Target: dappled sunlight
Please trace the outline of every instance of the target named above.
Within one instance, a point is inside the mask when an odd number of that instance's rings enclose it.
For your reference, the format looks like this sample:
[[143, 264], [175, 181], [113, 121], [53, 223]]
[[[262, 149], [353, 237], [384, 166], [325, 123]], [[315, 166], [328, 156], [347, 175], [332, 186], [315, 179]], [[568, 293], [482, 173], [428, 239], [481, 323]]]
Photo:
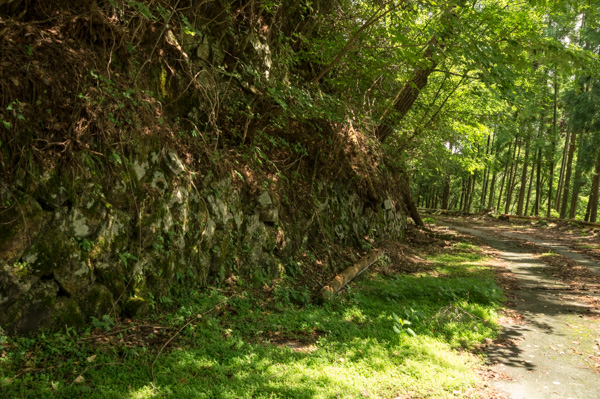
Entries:
[[158, 395], [157, 391], [150, 385], [148, 385], [141, 388], [133, 390], [131, 390], [127, 396], [124, 396], [128, 399], [147, 399], [154, 398], [162, 395]]

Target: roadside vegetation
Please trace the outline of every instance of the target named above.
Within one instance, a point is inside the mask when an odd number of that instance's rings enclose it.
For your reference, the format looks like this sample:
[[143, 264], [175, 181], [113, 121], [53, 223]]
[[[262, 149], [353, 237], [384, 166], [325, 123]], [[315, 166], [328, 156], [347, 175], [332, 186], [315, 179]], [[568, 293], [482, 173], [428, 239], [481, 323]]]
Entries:
[[[189, 291], [161, 305], [157, 316], [143, 320], [114, 320], [109, 317], [94, 320], [94, 326], [82, 331], [67, 329], [57, 333], [43, 333], [33, 337], [2, 337], [0, 353], [0, 382], [4, 398], [143, 398], [158, 397], [181, 398], [391, 398], [420, 397], [443, 398], [472, 396], [482, 387], [476, 369], [483, 364], [483, 356], [472, 354], [484, 340], [495, 337], [498, 330], [496, 322], [502, 296], [481, 249], [470, 243], [446, 237], [432, 245], [423, 245], [402, 264], [389, 262], [364, 275], [332, 301], [322, 304], [313, 303], [309, 288], [290, 285], [286, 279], [251, 283], [240, 280], [209, 292]], [[409, 267], [411, 272], [398, 272]]]

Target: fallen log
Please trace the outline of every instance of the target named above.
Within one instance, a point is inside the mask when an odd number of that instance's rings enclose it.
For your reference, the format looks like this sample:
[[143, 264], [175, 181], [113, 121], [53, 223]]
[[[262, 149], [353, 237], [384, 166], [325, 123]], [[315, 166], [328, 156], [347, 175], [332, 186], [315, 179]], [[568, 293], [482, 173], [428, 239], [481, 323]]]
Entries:
[[329, 300], [347, 284], [367, 269], [378, 260], [381, 256], [385, 254], [385, 251], [377, 249], [364, 256], [356, 263], [344, 270], [338, 275], [327, 285], [321, 289], [320, 294], [321, 298], [325, 301]]

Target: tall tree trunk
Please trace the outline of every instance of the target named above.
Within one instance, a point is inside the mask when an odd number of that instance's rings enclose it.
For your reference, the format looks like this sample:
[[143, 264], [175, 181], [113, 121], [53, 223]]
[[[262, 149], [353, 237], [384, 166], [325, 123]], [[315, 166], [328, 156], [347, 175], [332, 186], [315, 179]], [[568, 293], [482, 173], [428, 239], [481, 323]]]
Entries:
[[[552, 202], [553, 189], [554, 171], [555, 163], [552, 159], [549, 164], [549, 168], [550, 174], [549, 172], [548, 193], [547, 216], [548, 218], [551, 216]], [[551, 157], [553, 156], [552, 154]]]
[[589, 199], [586, 207], [586, 211], [584, 216], [584, 220], [585, 222], [589, 222], [590, 217], [591, 209], [592, 202], [590, 201], [592, 196], [592, 192], [590, 189]]
[[562, 156], [560, 173], [555, 202], [555, 210], [562, 213], [561, 208], [561, 196], [565, 179], [565, 169], [569, 152], [570, 144], [570, 140], [571, 130], [567, 128], [567, 133], [565, 138], [565, 142]]
[[503, 176], [502, 177], [500, 190], [497, 203], [496, 209], [499, 210], [501, 205], [502, 196], [506, 180], [508, 173], [511, 155], [512, 146], [513, 144], [511, 140], [507, 153], [507, 159], [504, 168]]
[[569, 190], [571, 182], [572, 164], [576, 146], [576, 140], [577, 132], [573, 131], [570, 136], [570, 139], [568, 147], [568, 152], [566, 164], [565, 180], [564, 181], [563, 187], [562, 204], [560, 210], [560, 218], [565, 218], [567, 214], [569, 198]]
[[466, 190], [465, 187], [465, 178], [461, 179], [461, 193], [460, 197], [459, 206], [458, 210], [461, 211], [463, 210], [463, 206], [465, 195]]
[[449, 206], [450, 190], [450, 175], [446, 174], [444, 181], [442, 196], [442, 204], [441, 208], [445, 210], [447, 210]]
[[487, 165], [482, 176], [482, 185], [480, 203], [480, 207], [482, 210], [485, 209], [485, 205], [487, 197], [487, 193], [489, 180], [489, 168]]
[[553, 197], [553, 191], [554, 169], [555, 165], [554, 156], [554, 152], [556, 145], [557, 119], [557, 107], [558, 85], [558, 81], [557, 77], [556, 70], [554, 70], [554, 84], [553, 113], [553, 132], [551, 140], [550, 163], [549, 183], [548, 196], [547, 217], [551, 216], [552, 203]]
[[541, 172], [542, 156], [542, 152], [541, 148], [538, 150], [536, 170], [536, 195], [534, 207], [534, 215], [539, 217], [539, 213], [541, 204]]
[[463, 212], [468, 213], [469, 211], [469, 207], [471, 195], [471, 185], [472, 175], [469, 175], [469, 176], [466, 182], [466, 186], [465, 197], [463, 205]]
[[534, 152], [534, 158], [532, 164], [529, 180], [529, 184], [527, 194], [526, 201], [525, 210], [524, 214], [527, 215], [529, 214], [529, 206], [531, 198], [532, 188], [533, 184], [535, 167], [534, 167], [536, 163], [536, 156]]
[[[521, 144], [518, 140], [518, 138], [515, 138], [515, 145], [512, 158], [510, 173], [506, 188], [505, 214], [510, 213], [510, 207], [512, 196], [514, 184], [514, 179], [516, 175], [516, 171], [518, 164], [518, 157], [520, 156]], [[517, 147], [518, 149], [518, 156], [517, 153]]]
[[488, 179], [490, 170], [490, 166], [487, 163], [488, 156], [491, 152], [491, 144], [493, 144], [493, 140], [490, 135], [488, 137], [486, 148], [486, 164], [482, 178], [482, 189], [480, 205], [481, 208], [484, 209], [487, 195], [488, 183]]
[[475, 195], [475, 184], [477, 180], [477, 173], [475, 173], [472, 177], [471, 182], [470, 193], [467, 208], [467, 213], [470, 213], [472, 208], [472, 202]]
[[416, 205], [413, 200], [410, 188], [410, 181], [408, 175], [403, 170], [399, 174], [400, 186], [401, 191], [408, 214], [413, 220], [415, 224], [420, 227], [424, 227], [424, 224], [421, 218]]
[[489, 198], [488, 202], [487, 209], [493, 209], [494, 198], [495, 190], [496, 179], [497, 177], [496, 173], [494, 173], [491, 178], [490, 188], [489, 193]]
[[530, 145], [530, 141], [528, 139], [526, 142], [525, 157], [522, 170], [520, 190], [519, 193], [517, 211], [517, 215], [523, 215], [523, 211], [527, 181], [527, 172], [529, 160]]
[[575, 172], [575, 176], [573, 180], [573, 191], [571, 196], [571, 200], [570, 207], [568, 215], [569, 219], [575, 219], [580, 190], [583, 184], [582, 177], [583, 172], [582, 167], [577, 166]]
[[599, 202], [600, 190], [600, 151], [598, 157], [596, 161], [595, 172], [592, 181], [591, 195], [589, 200], [590, 204], [590, 211], [589, 222], [596, 222], [597, 220]]
[[505, 170], [502, 177], [500, 189], [497, 202], [496, 209], [499, 210], [500, 210], [501, 202], [505, 184], [507, 175], [508, 173], [508, 164], [505, 166]]

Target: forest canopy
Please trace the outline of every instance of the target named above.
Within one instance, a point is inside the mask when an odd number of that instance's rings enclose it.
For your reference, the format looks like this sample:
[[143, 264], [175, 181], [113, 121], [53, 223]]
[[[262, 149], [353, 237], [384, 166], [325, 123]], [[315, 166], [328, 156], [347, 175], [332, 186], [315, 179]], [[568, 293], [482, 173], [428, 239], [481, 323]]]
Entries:
[[[107, 52], [94, 63], [108, 66], [79, 75], [80, 85], [110, 85], [117, 72], [139, 102], [144, 96], [157, 101], [179, 130], [202, 133], [202, 138], [242, 152], [276, 142], [285, 143], [296, 157], [312, 154], [330, 140], [323, 130], [355, 132], [361, 150], [371, 161], [351, 162], [355, 171], [367, 163], [360, 186], [371, 199], [378, 197], [373, 183], [383, 170], [399, 177], [404, 191], [413, 193], [406, 203], [410, 214], [418, 221], [415, 206], [473, 211], [479, 210], [597, 220], [598, 173], [600, 169], [598, 101], [599, 5], [596, 0], [564, 1], [429, 0], [331, 1], [156, 1], [116, 0], [61, 3], [60, 7], [34, 1], [0, 0], [1, 34], [8, 38], [18, 24], [33, 22], [38, 26], [63, 23], [77, 35], [85, 23], [94, 28], [86, 39], [102, 43]], [[26, 90], [6, 64], [1, 113], [4, 149], [15, 155], [28, 139], [8, 138], [9, 131], [34, 119], [34, 99], [10, 85]], [[51, 143], [86, 142], [75, 125], [60, 134], [56, 124], [42, 122], [55, 128], [37, 138]], [[1, 164], [6, 177], [25, 161], [11, 155]], [[90, 93], [81, 92], [69, 107], [89, 107]], [[21, 48], [22, 56], [34, 54], [40, 45], [32, 43]], [[65, 149], [46, 145], [40, 159]], [[98, 121], [97, 126], [104, 134], [109, 129]], [[92, 147], [103, 153], [96, 138]], [[15, 56], [4, 51], [3, 59]], [[112, 112], [114, 121], [122, 116]]]

